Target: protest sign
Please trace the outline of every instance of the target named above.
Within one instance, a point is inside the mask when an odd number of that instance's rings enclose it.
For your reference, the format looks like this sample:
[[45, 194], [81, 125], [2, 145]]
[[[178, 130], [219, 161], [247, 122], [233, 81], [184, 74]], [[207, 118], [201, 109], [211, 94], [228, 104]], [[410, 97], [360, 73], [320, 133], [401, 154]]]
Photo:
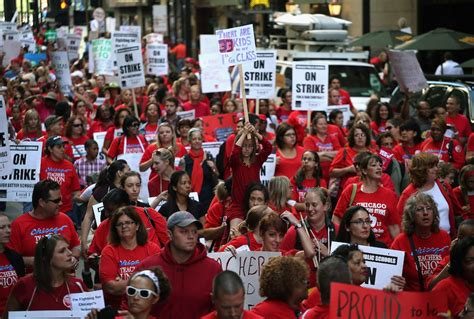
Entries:
[[112, 33], [112, 38], [114, 51], [115, 51], [120, 48], [127, 47], [134, 45], [136, 45], [140, 43], [140, 38], [138, 37], [138, 33], [134, 32], [132, 32], [116, 31]]
[[104, 300], [103, 291], [101, 290], [97, 290], [93, 291], [80, 293], [74, 293], [70, 294], [71, 309], [75, 315], [81, 315], [85, 316], [93, 309], [101, 309], [105, 308], [105, 304]]
[[269, 180], [273, 177], [275, 173], [276, 163], [276, 156], [275, 154], [271, 154], [264, 163], [260, 171], [260, 179], [262, 184], [266, 186], [268, 186]]
[[101, 214], [104, 208], [104, 205], [101, 201], [100, 203], [94, 204], [92, 207], [93, 212], [96, 222], [97, 227], [101, 222]]
[[62, 26], [56, 29], [57, 37], [58, 38], [64, 38], [68, 35], [69, 31], [69, 27], [67, 26]]
[[206, 116], [202, 117], [203, 123], [203, 129], [205, 133], [212, 136], [216, 138], [217, 141], [225, 141], [229, 135], [231, 135], [235, 131], [237, 120], [238, 122], [238, 117], [236, 113], [231, 113], [227, 114], [223, 114]]
[[0, 21], [0, 31], [3, 32], [12, 30], [16, 30], [17, 28], [17, 26], [15, 22], [8, 22]]
[[[403, 266], [405, 253], [401, 251], [360, 245], [358, 247], [363, 253], [366, 264], [368, 268], [369, 276], [367, 282], [362, 285], [362, 287], [382, 289], [388, 285], [392, 276], [401, 276], [403, 271]], [[331, 246], [331, 254], [338, 246], [346, 244], [339, 242], [333, 242]]]
[[212, 253], [207, 255], [221, 264], [223, 270], [228, 270], [236, 272], [243, 281], [246, 295], [245, 296], [245, 309], [250, 309], [263, 300], [264, 298], [259, 295], [259, 280], [264, 264], [271, 258], [281, 256], [281, 252], [266, 252], [251, 251], [247, 252], [240, 252], [235, 256], [228, 252]]
[[[224, 142], [220, 141], [222, 142], [206, 142], [202, 143], [202, 147], [204, 151], [205, 152], [209, 153], [215, 160], [219, 152], [220, 145]], [[188, 151], [190, 150], [190, 146], [185, 146], [186, 150]]]
[[21, 36], [19, 32], [15, 29], [16, 30], [9, 30], [3, 31], [3, 35], [5, 40], [12, 41], [19, 41], [21, 40]]
[[195, 119], [195, 110], [193, 109], [191, 110], [178, 112], [176, 113], [179, 118], [182, 119], [187, 119], [191, 120]]
[[168, 73], [168, 44], [157, 44], [153, 43], [151, 44], [147, 44], [147, 59], [148, 63], [147, 68], [147, 74], [151, 74], [156, 76], [167, 75]]
[[330, 105], [327, 107], [327, 111], [328, 115], [331, 111], [336, 110], [338, 110], [342, 112], [343, 116], [343, 125], [346, 126], [352, 115], [353, 115], [350, 109], [350, 106], [348, 105]]
[[221, 56], [217, 53], [210, 53], [206, 54], [199, 54], [199, 62], [201, 69], [201, 84], [203, 93], [220, 92], [231, 91], [231, 86], [230, 75], [228, 71], [228, 67], [221, 64]]
[[107, 75], [113, 75], [112, 68], [113, 68], [112, 49], [112, 39], [96, 39], [92, 41], [92, 51], [94, 59], [94, 69], [96, 74]]
[[138, 34], [138, 38], [141, 39], [141, 27], [139, 26], [129, 26], [121, 25], [119, 29], [119, 31], [131, 33], [135, 33]]
[[7, 122], [8, 124], [6, 113], [6, 106], [5, 101], [3, 96], [0, 96], [0, 123], [2, 123], [0, 126], [0, 176], [6, 175], [11, 173], [12, 169], [12, 155], [10, 151], [10, 141], [8, 127]]
[[3, 57], [2, 65], [6, 67], [10, 63], [12, 59], [17, 58], [21, 50], [22, 45], [20, 41], [15, 41], [5, 40], [3, 44], [3, 50], [5, 54], [4, 59]]
[[[217, 37], [215, 34], [201, 34], [200, 37], [200, 53], [203, 54], [218, 54], [219, 52], [219, 47]], [[219, 59], [221, 65], [221, 59], [219, 54]]]
[[329, 69], [327, 64], [319, 62], [310, 63], [308, 62], [293, 62], [292, 83], [292, 110], [316, 110], [327, 111], [328, 99], [328, 71]]
[[245, 86], [246, 94], [247, 98], [263, 99], [274, 98], [275, 94], [275, 83], [276, 61], [276, 51], [257, 51], [257, 58], [256, 60], [242, 65], [244, 74]]
[[46, 61], [47, 59], [47, 55], [44, 53], [27, 53], [24, 55], [24, 59], [32, 62], [32, 65], [35, 66], [41, 62], [42, 61]]
[[388, 50], [390, 64], [400, 86], [401, 92], [418, 92], [422, 90], [428, 86], [426, 79], [416, 56], [416, 51], [406, 51]]
[[333, 319], [342, 318], [383, 318], [390, 319], [421, 318], [425, 319], [434, 318], [440, 318], [437, 313], [448, 311], [446, 291], [426, 292], [403, 292], [393, 293], [346, 284], [336, 283], [331, 283], [330, 314], [329, 318]]
[[121, 88], [126, 88], [131, 89], [146, 86], [143, 67], [143, 62], [140, 45], [134, 45], [129, 47], [119, 48], [116, 53], [118, 67], [119, 71], [120, 83]]
[[165, 34], [167, 34], [168, 30], [168, 22], [167, 9], [167, 5], [154, 5], [152, 6], [153, 26], [153, 32]]
[[79, 57], [79, 50], [81, 42], [81, 37], [80, 35], [72, 34], [68, 34], [66, 38], [67, 46], [68, 57], [69, 61], [80, 58]]
[[0, 201], [25, 202], [30, 202], [32, 199], [32, 193], [34, 186], [39, 180], [39, 175], [42, 152], [42, 142], [29, 142], [23, 141], [19, 144], [11, 143], [10, 148], [13, 166], [10, 174], [1, 176], [0, 181]]
[[240, 64], [247, 62], [253, 61], [257, 58], [253, 26], [252, 24], [228, 29], [218, 30], [216, 31], [219, 53], [220, 53], [223, 65], [230, 66]]
[[147, 44], [156, 43], [162, 43], [164, 42], [164, 38], [163, 34], [155, 33], [150, 33], [145, 36], [144, 35], [144, 40], [145, 38]]
[[55, 70], [55, 74], [58, 80], [59, 84], [60, 91], [65, 94], [69, 93], [72, 86], [72, 82], [71, 77], [69, 65], [68, 52], [64, 51], [56, 51], [51, 53], [52, 65]]
[[128, 164], [130, 168], [130, 170], [135, 171], [140, 173], [141, 179], [141, 185], [139, 198], [144, 199], [145, 199], [149, 198], [148, 187], [149, 175], [150, 177], [151, 170], [147, 170], [144, 172], [140, 172], [140, 168], [139, 170], [140, 163], [143, 153], [126, 153], [125, 149], [125, 153], [117, 156], [117, 159], [124, 159]]
[[25, 29], [27, 30], [22, 30], [20, 34], [20, 41], [23, 47], [27, 49], [27, 52], [31, 53], [35, 53], [36, 51], [36, 42], [35, 40], [32, 32], [31, 29]]
[[46, 311], [10, 311], [8, 314], [8, 318], [13, 319], [26, 319], [24, 318], [33, 319], [45, 318], [66, 319], [82, 319], [84, 316], [74, 314], [70, 311], [56, 311], [48, 310]]

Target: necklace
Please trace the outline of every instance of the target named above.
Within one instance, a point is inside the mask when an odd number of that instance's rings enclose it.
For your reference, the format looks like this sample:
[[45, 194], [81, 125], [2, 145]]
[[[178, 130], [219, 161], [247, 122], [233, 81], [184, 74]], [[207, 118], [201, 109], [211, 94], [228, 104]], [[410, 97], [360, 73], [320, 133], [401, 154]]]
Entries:
[[48, 292], [49, 295], [53, 297], [53, 298], [56, 302], [57, 304], [59, 301], [59, 299], [64, 288], [64, 285], [61, 285], [59, 291], [58, 289], [58, 293], [56, 294], [53, 293], [54, 289], [54, 287], [52, 292]]

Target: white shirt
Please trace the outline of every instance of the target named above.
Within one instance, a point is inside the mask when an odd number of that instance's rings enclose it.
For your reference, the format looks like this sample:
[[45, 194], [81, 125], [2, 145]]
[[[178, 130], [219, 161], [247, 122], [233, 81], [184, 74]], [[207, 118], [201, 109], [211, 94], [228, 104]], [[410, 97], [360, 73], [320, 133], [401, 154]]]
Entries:
[[450, 232], [449, 211], [449, 207], [448, 203], [444, 197], [437, 183], [435, 183], [434, 187], [427, 191], [422, 192], [429, 195], [432, 197], [436, 204], [438, 209], [440, 220], [440, 228], [448, 232], [449, 233]]
[[436, 75], [464, 75], [463, 70], [460, 65], [456, 62], [452, 60], [448, 60], [443, 63], [437, 67], [435, 74]]

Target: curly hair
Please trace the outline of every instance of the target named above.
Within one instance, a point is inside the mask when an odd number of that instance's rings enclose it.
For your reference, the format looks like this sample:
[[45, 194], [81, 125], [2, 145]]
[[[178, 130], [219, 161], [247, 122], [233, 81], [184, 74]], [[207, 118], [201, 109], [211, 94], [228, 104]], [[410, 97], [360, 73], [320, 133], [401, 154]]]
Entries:
[[452, 248], [450, 254], [450, 260], [449, 273], [453, 276], [462, 278], [464, 274], [463, 272], [463, 268], [462, 264], [467, 255], [470, 248], [474, 246], [474, 237], [467, 237], [459, 240]]
[[308, 267], [304, 260], [294, 257], [283, 256], [271, 258], [264, 266], [259, 280], [260, 284], [260, 288], [259, 292], [262, 297], [265, 297], [271, 300], [279, 300], [285, 302], [292, 296], [294, 289], [307, 280], [309, 273]]
[[404, 208], [403, 212], [402, 225], [403, 230], [406, 234], [411, 235], [415, 232], [416, 225], [415, 224], [415, 217], [417, 206], [421, 204], [425, 205], [430, 207], [433, 213], [433, 222], [431, 227], [431, 231], [435, 233], [439, 232], [440, 228], [439, 227], [440, 219], [438, 210], [437, 205], [431, 196], [427, 194], [421, 192], [417, 192], [411, 196], [407, 201]]
[[427, 179], [427, 175], [428, 169], [435, 167], [439, 161], [438, 157], [430, 153], [423, 152], [415, 155], [412, 159], [411, 164], [409, 167], [410, 182], [417, 188], [422, 187], [426, 183]]
[[461, 189], [462, 197], [464, 203], [469, 203], [468, 196], [468, 192], [473, 190], [469, 189], [468, 182], [468, 178], [473, 175], [474, 175], [474, 165], [472, 164], [468, 164], [461, 169], [459, 177], [460, 189]]
[[109, 239], [109, 244], [116, 246], [120, 245], [121, 240], [118, 234], [116, 225], [120, 217], [125, 215], [129, 217], [137, 226], [136, 237], [137, 243], [140, 247], [146, 244], [148, 240], [148, 236], [146, 228], [141, 218], [135, 210], [134, 206], [127, 206], [119, 209], [112, 217], [110, 222]]
[[368, 127], [363, 124], [357, 124], [353, 126], [349, 132], [348, 139], [349, 147], [353, 148], [355, 145], [355, 131], [356, 129], [360, 129], [366, 136], [366, 141], [365, 146], [368, 147], [371, 145], [371, 132]]
[[383, 103], [378, 103], [375, 110], [375, 115], [374, 122], [379, 126], [382, 124], [380, 123], [384, 120], [380, 117], [380, 110], [382, 107], [386, 107], [388, 112], [388, 116], [387, 120], [392, 118], [393, 116], [393, 111], [390, 105], [386, 102], [381, 102]]
[[72, 131], [74, 126], [74, 122], [77, 120], [81, 120], [81, 124], [82, 130], [80, 135], [84, 137], [87, 133], [86, 125], [87, 123], [86, 119], [79, 115], [72, 115], [68, 120], [66, 124], [65, 132], [65, 136], [69, 138], [73, 137], [72, 136]]

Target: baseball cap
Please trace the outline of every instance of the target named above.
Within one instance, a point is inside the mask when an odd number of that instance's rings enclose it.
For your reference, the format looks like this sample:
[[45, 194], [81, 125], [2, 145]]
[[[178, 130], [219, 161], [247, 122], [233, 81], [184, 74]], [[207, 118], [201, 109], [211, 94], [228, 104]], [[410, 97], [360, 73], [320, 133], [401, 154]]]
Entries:
[[62, 120], [62, 118], [61, 116], [51, 115], [46, 118], [44, 123], [45, 125], [46, 130], [50, 130], [48, 129], [54, 124]]
[[46, 148], [51, 147], [58, 145], [62, 145], [66, 143], [61, 137], [62, 136], [51, 136], [53, 137], [49, 137], [46, 142]]
[[202, 229], [203, 227], [201, 223], [189, 212], [185, 211], [178, 211], [171, 215], [168, 219], [167, 224], [167, 228], [171, 230], [172, 229], [176, 226], [184, 228], [194, 223], [199, 228], [197, 229]]

